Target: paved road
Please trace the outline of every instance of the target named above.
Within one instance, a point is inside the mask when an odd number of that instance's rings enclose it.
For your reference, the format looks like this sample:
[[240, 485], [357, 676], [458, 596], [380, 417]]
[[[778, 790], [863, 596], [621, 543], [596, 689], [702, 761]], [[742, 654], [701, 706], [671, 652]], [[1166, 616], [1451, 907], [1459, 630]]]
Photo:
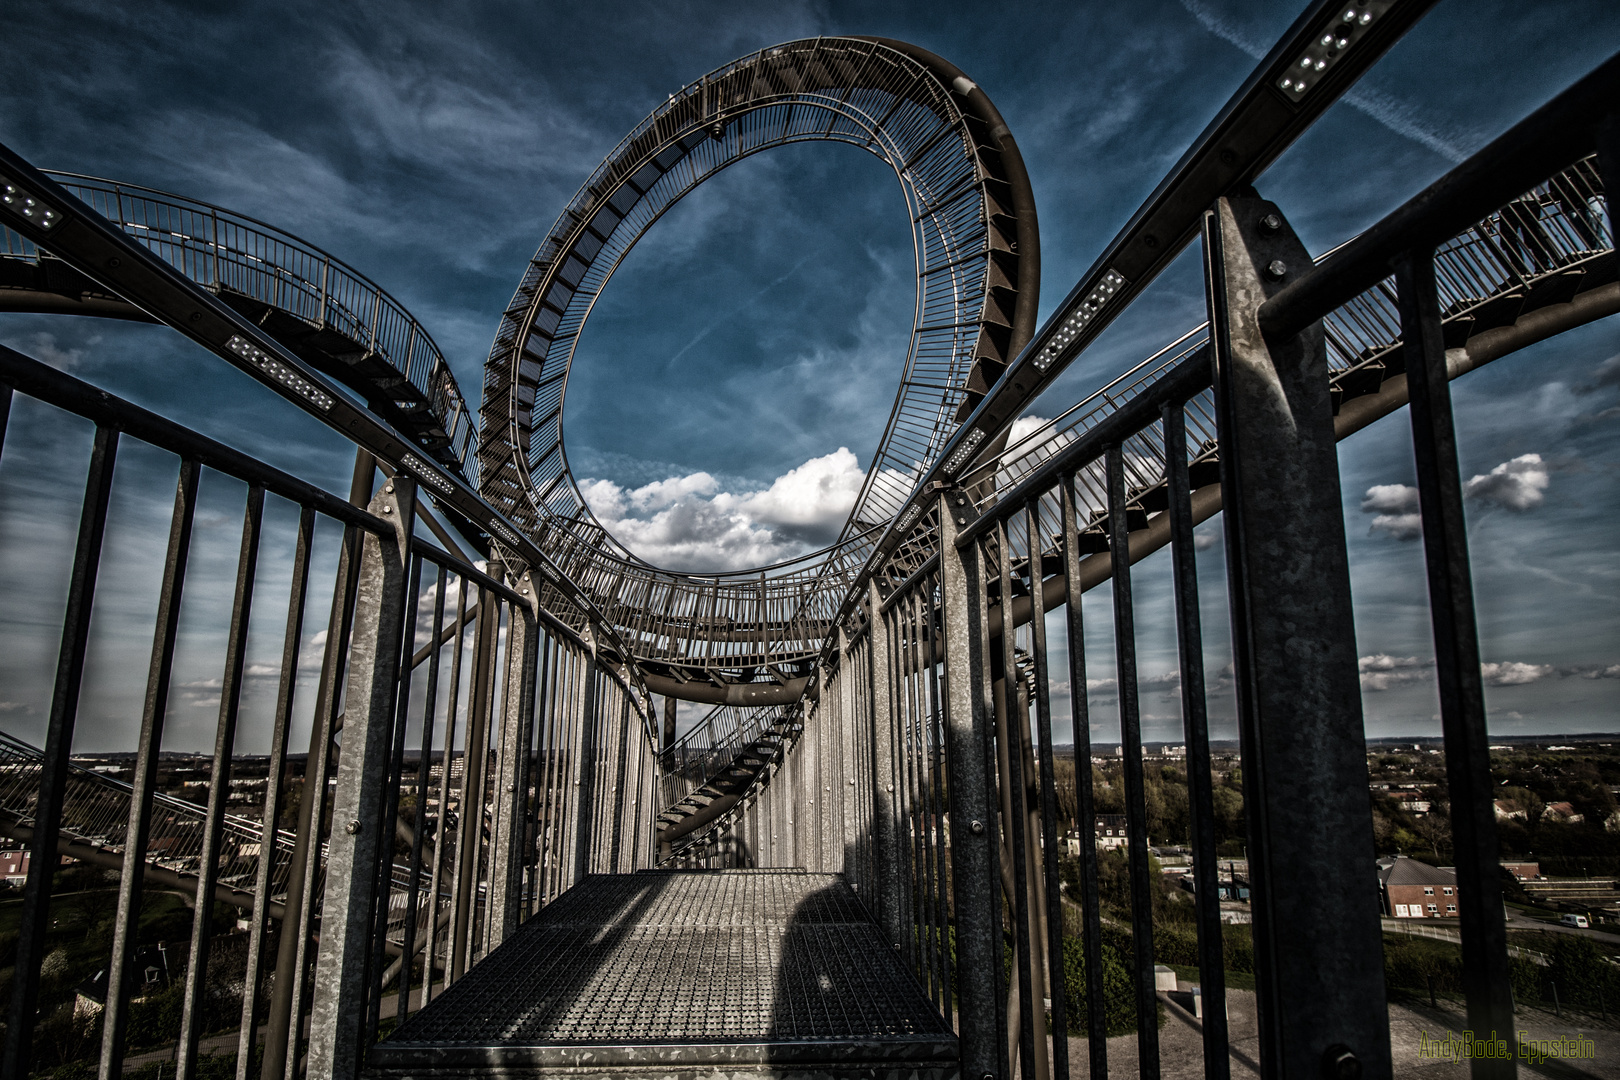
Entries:
[[1598, 930], [1563, 926], [1555, 922], [1551, 922], [1527, 916], [1513, 909], [1507, 909], [1506, 924], [1510, 929], [1536, 930], [1584, 936], [1607, 944], [1620, 945], [1620, 935]]

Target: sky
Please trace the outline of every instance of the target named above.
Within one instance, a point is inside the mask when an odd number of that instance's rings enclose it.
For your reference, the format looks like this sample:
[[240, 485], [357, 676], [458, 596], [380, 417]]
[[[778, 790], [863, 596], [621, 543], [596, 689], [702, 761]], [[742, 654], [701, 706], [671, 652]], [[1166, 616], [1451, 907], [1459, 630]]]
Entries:
[[[591, 170], [666, 94], [761, 46], [814, 35], [877, 34], [913, 41], [957, 63], [995, 100], [1024, 152], [1042, 222], [1044, 318], [1300, 11], [1298, 3], [1197, 0], [1051, 4], [841, 3], [364, 4], [117, 5], [23, 0], [7, 7], [12, 63], [0, 71], [0, 140], [38, 166], [135, 182], [222, 205], [286, 229], [370, 274], [422, 321], [473, 398], [499, 315], [553, 220]], [[650, 562], [676, 569], [742, 568], [798, 554], [832, 540], [847, 515], [893, 403], [915, 299], [914, 262], [899, 184], [879, 159], [842, 144], [784, 147], [734, 165], [673, 208], [631, 253], [598, 302], [577, 351], [564, 417], [569, 460], [594, 511], [617, 537]], [[1620, 731], [1620, 572], [1611, 553], [1619, 504], [1620, 328], [1612, 318], [1523, 351], [1460, 380], [1455, 394], [1493, 732]], [[1603, 0], [1545, 0], [1534, 5], [1445, 0], [1257, 182], [1316, 253], [1365, 228], [1620, 47], [1620, 8]], [[346, 489], [353, 448], [167, 329], [99, 320], [0, 313], [0, 341], [340, 492]], [[1369, 735], [1431, 735], [1438, 731], [1420, 544], [1412, 538], [1410, 440], [1404, 411], [1345, 441], [1340, 456]], [[0, 463], [0, 729], [39, 739], [89, 429], [23, 402]], [[134, 446], [121, 458], [116, 520], [96, 626], [80, 745], [125, 743], [145, 661], [174, 464]], [[241, 489], [208, 478], [180, 665], [193, 708], [171, 720], [174, 747], [208, 742], [217, 705], [217, 639], [240, 526]], [[1191, 249], [1029, 410], [1049, 416], [1204, 319], [1198, 251]], [[1204, 525], [1200, 565], [1217, 736], [1231, 731], [1220, 522]], [[270, 688], [286, 600], [271, 597], [290, 556], [287, 508], [274, 505], [250, 656]], [[1148, 738], [1177, 738], [1173, 638], [1166, 618], [1143, 618], [1141, 636]], [[1111, 675], [1106, 586], [1085, 601], [1094, 706], [1106, 738]], [[1164, 611], [1169, 572], [1160, 558], [1137, 571], [1144, 609]]]

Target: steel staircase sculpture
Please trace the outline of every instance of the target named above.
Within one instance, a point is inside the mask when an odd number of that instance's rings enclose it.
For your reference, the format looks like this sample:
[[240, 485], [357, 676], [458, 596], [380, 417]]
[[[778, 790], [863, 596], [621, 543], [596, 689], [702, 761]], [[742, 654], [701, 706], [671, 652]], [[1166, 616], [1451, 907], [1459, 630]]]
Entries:
[[[898, 41], [822, 37], [758, 51], [701, 78], [652, 111], [587, 180], [538, 249], [496, 331], [476, 436], [437, 347], [379, 287], [285, 233], [182, 198], [59, 173], [55, 182], [6, 149], [0, 156], [0, 307], [154, 319], [185, 333], [352, 438], [361, 453], [349, 502], [232, 457], [250, 495], [228, 671], [238, 673], [264, 490], [299, 504], [301, 568], [317, 509], [345, 526], [311, 750], [321, 800], [300, 834], [318, 842], [313, 896], [283, 894], [304, 920], [278, 960], [269, 1071], [296, 1075], [307, 1021], [309, 1069], [342, 1077], [727, 1070], [738, 1074], [1066, 1077], [1069, 1021], [1088, 1026], [1092, 1075], [1107, 1074], [1097, 853], [1081, 844], [1082, 990], [1073, 987], [1058, 873], [1047, 617], [1064, 610], [1071, 686], [1087, 686], [1080, 593], [1109, 580], [1129, 840], [1131, 940], [1107, 946], [1129, 973], [1141, 1061], [1156, 1061], [1158, 1035], [1132, 564], [1169, 546], [1193, 837], [1207, 1076], [1227, 1075], [1222, 932], [1208, 877], [1215, 853], [1194, 525], [1225, 509], [1244, 754], [1265, 748], [1268, 777], [1245, 760], [1256, 895], [1254, 934], [1275, 971], [1256, 979], [1270, 1062], [1280, 1075], [1387, 1073], [1388, 1015], [1378, 1015], [1377, 919], [1355, 887], [1365, 839], [1353, 630], [1334, 444], [1411, 402], [1458, 852], [1471, 1017], [1512, 1018], [1499, 911], [1478, 656], [1447, 382], [1559, 331], [1620, 311], [1610, 192], [1620, 166], [1617, 57], [1365, 234], [1315, 259], [1251, 183], [1429, 7], [1423, 0], [1350, 0], [1310, 5], [1040, 328], [1035, 325], [1039, 239], [1018, 149], [982, 89], [946, 61]], [[595, 522], [570, 472], [561, 433], [564, 387], [585, 315], [616, 267], [668, 207], [720, 168], [776, 145], [808, 139], [853, 142], [887, 160], [901, 180], [917, 243], [918, 312], [893, 415], [838, 544], [772, 567], [698, 576], [645, 565]], [[78, 691], [118, 432], [132, 425], [183, 460], [171, 548], [190, 543], [186, 485], [222, 448], [6, 350], [7, 384], [93, 419], [97, 427], [58, 683]], [[0, 811], [14, 835], [115, 861], [131, 789], [68, 766], [76, 696], [53, 698], [53, 740], [44, 751], [0, 739]], [[1014, 443], [1010, 425], [1195, 236], [1203, 236], [1213, 327], [1197, 327]], [[454, 855], [413, 835], [411, 864], [394, 866], [391, 834], [414, 735], [420, 792], [436, 745], [465, 748], [463, 790], [476, 793]], [[229, 900], [261, 861], [263, 825], [226, 818], [224, 840], [199, 861]], [[185, 878], [195, 808], [154, 796], [166, 819], [147, 841], [155, 870]], [[418, 492], [438, 501], [482, 561], [432, 547], [414, 534]], [[715, 706], [693, 730], [659, 750], [652, 695]], [[42, 858], [30, 872], [23, 959], [43, 949], [51, 879]], [[1092, 808], [1088, 696], [1071, 695], [1081, 822]], [[33, 1004], [14, 993], [6, 1064], [27, 1066]], [[282, 689], [295, 686], [304, 579], [294, 576]], [[1319, 926], [1284, 895], [1300, 870], [1323, 882]], [[1295, 781], [1328, 811], [1281, 829]], [[248, 1072], [259, 969], [251, 974], [239, 1076]], [[378, 1002], [392, 985], [404, 1024], [384, 1040]], [[1289, 574], [1303, 566], [1325, 597], [1308, 610]], [[223, 708], [216, 767], [228, 767], [235, 714]], [[116, 1023], [108, 1022], [104, 1064], [122, 1067]], [[426, 937], [419, 1004], [411, 1011], [418, 939]], [[1299, 471], [1272, 484], [1264, 468], [1281, 460]]]

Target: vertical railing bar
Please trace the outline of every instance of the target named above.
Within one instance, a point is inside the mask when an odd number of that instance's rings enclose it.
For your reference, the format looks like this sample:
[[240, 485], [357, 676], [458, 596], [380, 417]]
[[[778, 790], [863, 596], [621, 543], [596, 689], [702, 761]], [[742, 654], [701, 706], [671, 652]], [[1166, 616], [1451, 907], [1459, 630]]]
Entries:
[[933, 749], [931, 758], [933, 811], [936, 823], [934, 842], [937, 864], [941, 869], [935, 892], [936, 922], [940, 929], [939, 954], [942, 1013], [950, 1017], [953, 1004], [953, 950], [949, 947], [952, 928], [949, 903], [950, 877], [954, 869], [947, 856], [947, 837], [945, 822], [947, 808], [945, 772], [947, 765], [944, 724], [945, 705], [940, 674], [944, 658], [940, 651], [943, 642], [936, 621], [935, 596], [938, 577], [930, 577], [923, 584], [927, 620], [928, 652], [918, 654], [928, 665], [928, 674], [932, 703], [931, 727], [933, 734]]
[[[526, 811], [525, 853], [529, 863], [524, 908], [524, 918], [532, 917], [539, 909], [541, 871], [544, 846], [543, 816], [549, 781], [548, 754], [549, 740], [548, 715], [553, 656], [552, 640], [537, 619], [532, 631], [535, 636], [538, 653], [538, 668], [534, 690], [533, 769], [534, 785], [532, 809]], [[645, 854], [638, 852], [638, 858]]]
[[[265, 966], [265, 945], [271, 922], [270, 893], [277, 852], [288, 737], [297, 679], [315, 516], [313, 508], [307, 505], [300, 508], [282, 659], [272, 731], [263, 826], [253, 896], [252, 928], [244, 977], [243, 1004], [235, 1080], [249, 1080]], [[281, 920], [285, 924], [287, 912], [284, 906]]]
[[[406, 552], [408, 564], [404, 617], [397, 676], [394, 685], [393, 729], [388, 740], [389, 752], [383, 786], [385, 804], [374, 826], [378, 847], [372, 937], [368, 970], [372, 979], [360, 1044], [367, 1047], [376, 1041], [385, 989], [384, 973], [393, 879], [395, 845], [413, 675], [422, 557]], [[401, 984], [409, 982], [411, 956], [407, 950], [400, 955]], [[416, 882], [413, 876], [405, 887], [414, 899]]]
[[[924, 836], [925, 823], [921, 811], [918, 742], [919, 723], [922, 712], [920, 696], [920, 681], [911, 662], [902, 664], [900, 683], [906, 695], [906, 722], [903, 728], [904, 811], [907, 824], [910, 873], [909, 919], [914, 969], [926, 986], [925, 936], [927, 927], [921, 895], [927, 875], [927, 848]], [[914, 593], [906, 597], [904, 617], [907, 641], [914, 650], [916, 642], [916, 597]]]
[[[431, 1002], [433, 977], [436, 960], [440, 921], [439, 906], [446, 852], [450, 845], [450, 830], [448, 822], [452, 767], [459, 705], [461, 661], [465, 646], [466, 626], [467, 578], [458, 575], [458, 597], [450, 676], [446, 707], [446, 723], [440, 767], [438, 810], [430, 887], [432, 900], [431, 914], [427, 922], [424, 958], [424, 982], [419, 1009]], [[452, 867], [451, 899], [446, 915], [453, 920], [456, 889]], [[448, 951], [444, 968], [448, 980]]]
[[[361, 531], [353, 525], [345, 530], [344, 547], [340, 557], [332, 616], [319, 686], [301, 801], [302, 813], [293, 867], [298, 879], [290, 884], [289, 899], [283, 919], [283, 941], [287, 942], [287, 920], [294, 919], [296, 931], [291, 940], [290, 976], [284, 978], [281, 959], [289, 954], [285, 943], [278, 959], [276, 986], [278, 999], [283, 982], [288, 987], [286, 1036], [282, 1048], [285, 1080], [293, 1080], [301, 1070], [300, 1054], [313, 986], [310, 971], [314, 947], [314, 910], [323, 897], [316, 884], [323, 881], [322, 840], [330, 800], [328, 779], [333, 741], [341, 716], [337, 710], [342, 695], [359, 583]], [[267, 1037], [265, 1080], [270, 1080], [270, 1051]], [[293, 898], [292, 887], [298, 888], [296, 902]]]
[[1146, 815], [1137, 677], [1134, 620], [1123, 452], [1117, 444], [1107, 449], [1108, 529], [1115, 629], [1116, 665], [1126, 806], [1138, 1036], [1138, 1069], [1143, 1080], [1157, 1080], [1159, 1073], [1157, 1007], [1152, 939], [1152, 897], [1146, 828]]
[[[419, 897], [421, 892], [422, 852], [426, 828], [435, 714], [437, 709], [438, 681], [442, 650], [438, 640], [444, 616], [448, 571], [441, 564], [437, 568], [428, 671], [425, 689], [421, 739], [415, 791], [415, 819], [408, 868], [409, 890], [408, 894], [395, 1017], [402, 1022], [409, 1014], [409, 991], [414, 963], [417, 922], [420, 915]], [[437, 914], [437, 900], [430, 880], [427, 911], [430, 924]], [[433, 971], [432, 954], [424, 954], [424, 984], [431, 982]], [[414, 635], [406, 634], [406, 648], [414, 647]]]
[[[1058, 861], [1057, 810], [1042, 567], [1043, 540], [1040, 523], [1038, 496], [1025, 506], [1031, 585], [1031, 644], [1036, 695], [1036, 724], [1039, 749], [1040, 816], [1046, 909], [1048, 962], [1047, 995], [1050, 999], [1054, 1078], [1068, 1080], [1067, 1008], [1062, 945], [1063, 916]], [[1071, 693], [1084, 692], [1071, 686]]]
[[[1455, 844], [1464, 980], [1469, 1025], [1476, 1031], [1511, 1031], [1514, 1020], [1501, 885], [1490, 754], [1461, 480], [1450, 397], [1445, 347], [1431, 251], [1412, 251], [1398, 258], [1396, 267], [1403, 339], [1406, 343], [1410, 411], [1426, 560], [1441, 716]], [[1515, 1076], [1514, 1060], [1475, 1058], [1472, 1067], [1475, 1078]]]
[[167, 708], [184, 582], [194, 521], [200, 469], [196, 460], [181, 460], [158, 610], [130, 800], [103, 1015], [102, 1046], [98, 1074], [101, 1080], [121, 1080], [130, 991], [129, 982], [138, 932], [153, 799]]
[[1017, 677], [1012, 598], [1011, 551], [1005, 521], [998, 522], [994, 533], [999, 565], [999, 603], [1002, 617], [1000, 643], [1001, 674], [999, 691], [994, 689], [1002, 808], [1005, 818], [1003, 836], [1011, 854], [1016, 973], [1017, 985], [1018, 1069], [1024, 1080], [1038, 1080], [1031, 928], [1026, 838], [1027, 823], [1020, 740], [1015, 737]]
[[1175, 607], [1192, 837], [1194, 893], [1196, 907], [1206, 1080], [1225, 1080], [1230, 1074], [1224, 960], [1218, 888], [1212, 783], [1202, 636], [1183, 403], [1170, 403], [1162, 406]]
[[[289, 1044], [295, 1037], [293, 998], [296, 965], [302, 961], [304, 949], [297, 939], [308, 931], [306, 916], [306, 887], [316, 875], [307, 872], [311, 862], [319, 862], [319, 836], [311, 837], [311, 805], [319, 799], [312, 786], [323, 731], [329, 731], [327, 714], [330, 677], [348, 613], [348, 592], [355, 528], [350, 525], [343, 534], [314, 713], [311, 720], [310, 749], [306, 761], [298, 810], [299, 820], [288, 868], [287, 891], [284, 900], [261, 1073], [264, 1080], [283, 1080], [289, 1057], [296, 1064], [296, 1054], [289, 1054]], [[293, 692], [287, 690], [285, 697], [289, 711]], [[320, 823], [317, 818], [312, 829], [318, 834]], [[309, 858], [312, 843], [316, 852], [313, 859]]]
[[571, 642], [563, 642], [567, 671], [563, 683], [560, 720], [563, 732], [562, 753], [558, 755], [559, 780], [557, 786], [560, 792], [553, 831], [556, 841], [555, 856], [550, 891], [553, 899], [572, 884], [574, 843], [576, 831], [574, 818], [581, 761], [578, 751], [579, 737], [579, 685], [583, 664], [579, 649]]
[[541, 748], [544, 771], [544, 785], [537, 798], [537, 883], [534, 907], [536, 911], [549, 902], [549, 888], [555, 861], [553, 847], [558, 793], [558, 747], [561, 737], [559, 722], [559, 698], [566, 656], [558, 639], [548, 634], [546, 640], [547, 674], [539, 709], [540, 722], [544, 729]]
[[481, 848], [483, 805], [481, 757], [484, 751], [487, 719], [484, 707], [487, 694], [485, 675], [492, 634], [490, 629], [492, 596], [479, 584], [478, 589], [478, 616], [475, 630], [471, 689], [467, 711], [454, 881], [454, 912], [451, 922], [451, 950], [446, 985], [456, 982], [466, 970], [475, 905], [478, 865]]
[[944, 959], [947, 925], [937, 902], [945, 872], [943, 852], [937, 841], [944, 824], [937, 803], [938, 770], [932, 750], [935, 719], [938, 715], [937, 685], [934, 679], [931, 634], [925, 639], [924, 628], [932, 621], [933, 599], [925, 584], [913, 590], [912, 650], [910, 654], [921, 705], [917, 719], [919, 755], [919, 812], [924, 825], [922, 841], [928, 869], [921, 898], [924, 918], [930, 930], [928, 959], [936, 1006], [943, 1013], [949, 1009], [949, 994]]
[[57, 845], [98, 572], [119, 436], [117, 429], [98, 424], [92, 448], [71, 575], [35, 807], [34, 833], [29, 848], [29, 867], [19, 921], [15, 967], [4, 1054], [0, 1061], [0, 1074], [17, 1077], [28, 1076], [54, 871], [58, 863]]
[[187, 1080], [194, 1075], [204, 1015], [204, 997], [212, 932], [213, 899], [219, 872], [219, 855], [239, 713], [248, 626], [251, 611], [262, 524], [264, 489], [254, 484], [248, 491], [222, 685], [219, 715], [197, 876], [197, 886], [176, 1063], [176, 1080]]

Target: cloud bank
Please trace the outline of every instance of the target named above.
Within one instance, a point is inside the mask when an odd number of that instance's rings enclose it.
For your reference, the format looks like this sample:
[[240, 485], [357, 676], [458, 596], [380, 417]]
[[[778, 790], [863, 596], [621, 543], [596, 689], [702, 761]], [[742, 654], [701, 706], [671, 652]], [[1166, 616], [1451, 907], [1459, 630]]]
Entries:
[[[1550, 679], [1575, 677], [1589, 680], [1609, 678], [1620, 679], [1620, 664], [1575, 665], [1561, 666], [1514, 661], [1482, 662], [1481, 672], [1485, 685], [1499, 687], [1526, 685]], [[1435, 662], [1432, 658], [1400, 657], [1380, 653], [1360, 657], [1358, 663], [1362, 692], [1380, 692], [1432, 679]]]
[[866, 476], [854, 454], [844, 446], [830, 454], [813, 458], [775, 478], [769, 486], [752, 492], [724, 492], [719, 481], [707, 471], [672, 477], [627, 490], [609, 479], [584, 479], [579, 487], [594, 514], [609, 532], [643, 559], [669, 569], [695, 571], [735, 570], [777, 562], [831, 543], [848, 517]]

